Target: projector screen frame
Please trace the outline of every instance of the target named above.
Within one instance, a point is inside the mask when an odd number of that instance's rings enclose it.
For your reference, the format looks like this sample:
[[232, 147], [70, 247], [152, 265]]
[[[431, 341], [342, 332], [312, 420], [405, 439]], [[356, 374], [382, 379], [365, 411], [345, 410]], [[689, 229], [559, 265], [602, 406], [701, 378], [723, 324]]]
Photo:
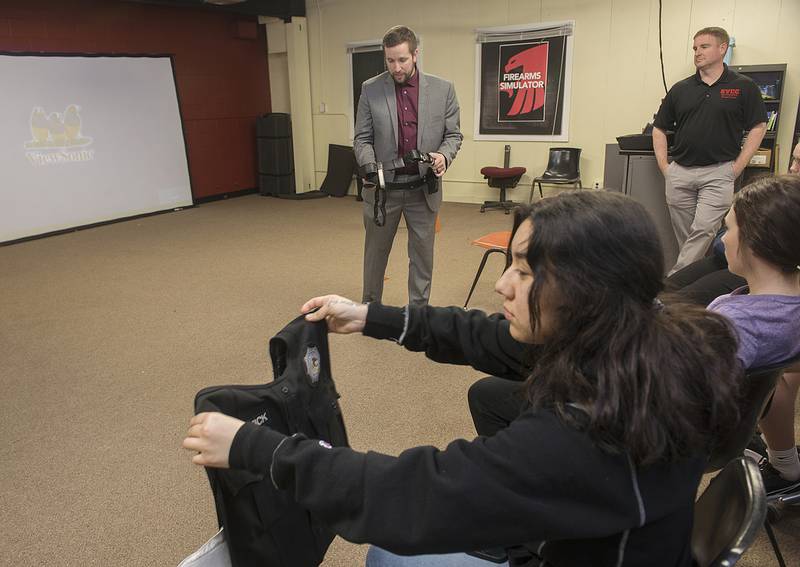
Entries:
[[191, 162], [188, 147], [181, 95], [176, 76], [174, 54], [170, 53], [127, 53], [115, 52], [111, 53], [97, 52], [81, 52], [29, 51], [12, 51], [0, 50], [0, 56], [31, 57], [66, 57], [101, 58], [150, 58], [169, 59], [173, 85], [177, 103], [183, 146], [187, 167], [191, 204], [178, 207], [172, 207], [90, 223], [60, 229], [0, 242], [0, 247], [58, 235], [136, 219], [194, 208], [198, 202], [195, 196], [192, 174]]

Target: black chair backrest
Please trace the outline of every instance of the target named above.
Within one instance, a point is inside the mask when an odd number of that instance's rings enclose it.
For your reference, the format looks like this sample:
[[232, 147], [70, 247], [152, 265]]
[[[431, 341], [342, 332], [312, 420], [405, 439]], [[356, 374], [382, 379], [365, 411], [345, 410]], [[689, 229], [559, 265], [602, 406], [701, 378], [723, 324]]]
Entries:
[[576, 178], [580, 176], [580, 169], [579, 167], [581, 148], [559, 147], [549, 149], [549, 156], [547, 169], [547, 173], [570, 178]]
[[698, 567], [713, 567], [732, 566], [754, 541], [766, 515], [766, 495], [759, 469], [756, 463], [747, 457], [740, 457], [729, 462], [718, 475], [714, 478], [695, 504], [693, 529], [691, 543], [693, 557]]
[[800, 357], [776, 364], [748, 370], [743, 377], [743, 382], [740, 393], [740, 419], [725, 440], [714, 449], [710, 457], [706, 472], [712, 472], [723, 468], [732, 460], [742, 455], [745, 448], [754, 435], [758, 422], [769, 402], [778, 380], [785, 369], [795, 364], [800, 358]]

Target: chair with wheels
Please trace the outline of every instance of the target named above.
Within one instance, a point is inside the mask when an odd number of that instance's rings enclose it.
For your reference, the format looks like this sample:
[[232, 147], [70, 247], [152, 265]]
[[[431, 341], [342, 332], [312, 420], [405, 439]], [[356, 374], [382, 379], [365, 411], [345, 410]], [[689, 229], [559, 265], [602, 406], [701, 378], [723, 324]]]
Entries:
[[746, 457], [738, 457], [728, 463], [712, 481], [697, 501], [694, 508], [694, 521], [691, 542], [692, 553], [695, 564], [699, 567], [728, 567], [734, 565], [756, 538], [759, 528], [764, 524], [766, 516], [766, 497], [760, 471], [755, 462]]
[[534, 189], [537, 183], [541, 199], [543, 196], [542, 184], [569, 185], [577, 186], [578, 189], [582, 188], [580, 173], [580, 160], [581, 148], [558, 147], [556, 148], [550, 148], [547, 168], [541, 176], [534, 178], [531, 188], [528, 202], [532, 201]]
[[510, 260], [508, 253], [508, 248], [511, 238], [511, 231], [500, 231], [487, 234], [473, 241], [470, 244], [486, 249], [481, 261], [475, 277], [473, 281], [464, 305], [464, 309], [466, 309], [479, 279], [484, 268], [489, 255], [496, 252], [503, 253], [505, 257], [504, 269], [508, 267]]
[[517, 186], [521, 178], [526, 172], [526, 168], [522, 167], [510, 167], [510, 153], [511, 149], [510, 145], [506, 145], [504, 153], [504, 165], [502, 168], [498, 167], [483, 167], [480, 171], [484, 178], [488, 180], [489, 187], [500, 189], [500, 201], [485, 201], [480, 210], [481, 214], [488, 209], [503, 209], [506, 215], [518, 204], [506, 199], [506, 191]]
[[503, 209], [507, 215], [511, 210], [517, 206], [517, 203], [506, 199], [506, 190], [517, 186], [522, 176], [526, 172], [526, 168], [522, 167], [501, 168], [495, 167], [484, 167], [480, 171], [488, 181], [488, 186], [500, 189], [500, 201], [486, 201], [481, 205], [480, 212], [482, 213], [489, 209]]

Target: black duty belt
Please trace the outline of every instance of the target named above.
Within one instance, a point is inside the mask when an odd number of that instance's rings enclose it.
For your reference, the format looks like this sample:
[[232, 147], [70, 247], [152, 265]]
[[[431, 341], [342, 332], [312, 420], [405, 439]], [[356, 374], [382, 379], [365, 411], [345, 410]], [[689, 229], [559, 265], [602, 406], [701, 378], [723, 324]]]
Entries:
[[438, 180], [432, 170], [429, 169], [424, 178], [403, 183], [387, 182], [382, 180], [383, 173], [381, 169], [379, 172], [379, 184], [375, 186], [374, 205], [373, 204], [374, 221], [379, 228], [385, 226], [386, 218], [386, 203], [388, 191], [401, 190], [409, 190], [427, 186], [428, 193], [431, 194], [438, 192]]
[[386, 182], [386, 190], [411, 190], [419, 188], [427, 185], [428, 184], [425, 178], [421, 178], [419, 179], [413, 180], [405, 182]]
[[439, 190], [438, 181], [431, 168], [427, 171], [426, 175], [419, 179], [400, 183], [394, 182], [387, 182], [384, 177], [384, 170], [391, 171], [396, 171], [415, 163], [433, 164], [433, 159], [429, 153], [421, 153], [417, 150], [412, 150], [403, 157], [386, 162], [373, 162], [360, 166], [359, 173], [365, 178], [370, 175], [377, 175], [377, 181], [375, 185], [374, 206], [374, 221], [379, 228], [385, 226], [386, 216], [386, 208], [387, 190], [411, 190], [426, 186], [429, 194], [435, 193]]

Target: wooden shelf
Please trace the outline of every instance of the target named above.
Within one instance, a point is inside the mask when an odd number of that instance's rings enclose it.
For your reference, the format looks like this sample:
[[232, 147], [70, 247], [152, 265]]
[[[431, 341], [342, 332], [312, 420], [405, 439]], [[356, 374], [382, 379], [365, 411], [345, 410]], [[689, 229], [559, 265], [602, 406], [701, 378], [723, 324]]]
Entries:
[[777, 144], [777, 132], [782, 114], [782, 98], [786, 75], [786, 64], [776, 64], [772, 65], [739, 65], [730, 67], [735, 71], [752, 79], [758, 85], [765, 88], [777, 98], [761, 98], [769, 111], [778, 113], [772, 129], [765, 133], [761, 147], [772, 150], [767, 167], [747, 167], [747, 171], [751, 171], [756, 175], [774, 172], [777, 160], [775, 149]]

